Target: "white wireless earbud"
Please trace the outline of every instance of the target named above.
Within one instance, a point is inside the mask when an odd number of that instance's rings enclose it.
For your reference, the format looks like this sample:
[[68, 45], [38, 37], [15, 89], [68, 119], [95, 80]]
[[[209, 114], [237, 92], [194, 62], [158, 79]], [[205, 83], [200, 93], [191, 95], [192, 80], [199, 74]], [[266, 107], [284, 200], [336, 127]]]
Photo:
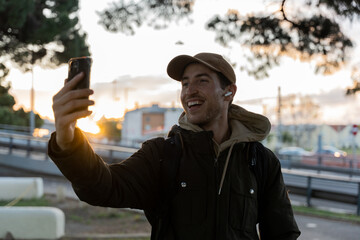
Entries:
[[225, 93], [224, 96], [226, 97], [231, 95], [233, 93], [229, 91], [230, 92]]

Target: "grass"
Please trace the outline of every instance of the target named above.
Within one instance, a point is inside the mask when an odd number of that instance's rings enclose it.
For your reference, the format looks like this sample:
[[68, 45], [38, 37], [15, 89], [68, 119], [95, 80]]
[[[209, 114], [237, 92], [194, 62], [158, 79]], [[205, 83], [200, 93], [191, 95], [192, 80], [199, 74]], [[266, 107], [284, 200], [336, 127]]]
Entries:
[[301, 206], [293, 206], [293, 209], [295, 213], [308, 215], [318, 217], [329, 219], [344, 221], [348, 221], [353, 223], [360, 224], [360, 216], [354, 215], [355, 214], [337, 213], [323, 210], [311, 207]]
[[69, 215], [66, 215], [68, 219], [72, 220], [72, 221], [85, 224], [89, 224], [91, 223], [90, 219], [87, 219], [77, 215], [71, 214], [67, 214]]
[[[25, 199], [21, 200], [14, 205], [15, 206], [49, 206], [51, 205], [49, 201], [44, 197], [37, 199]], [[7, 201], [1, 200], [0, 202], [0, 206], [5, 206], [11, 202], [12, 201]]]
[[98, 213], [91, 216], [91, 218], [98, 219], [109, 219], [120, 218], [124, 218], [128, 217], [132, 215], [132, 213], [128, 212], [114, 212], [110, 211], [108, 212]]
[[[294, 212], [298, 214], [303, 214], [318, 217], [329, 219], [344, 221], [348, 221], [353, 223], [360, 224], [360, 216], [354, 215], [356, 214], [337, 213], [319, 209], [311, 207], [301, 206], [293, 206]], [[50, 202], [44, 197], [37, 199], [22, 200], [16, 203], [14, 206], [51, 206]], [[119, 218], [128, 217], [132, 214], [124, 212], [120, 213], [109, 212], [105, 214], [97, 214], [92, 216], [92, 218]], [[81, 219], [81, 217], [75, 215], [71, 215], [70, 218], [75, 221], [84, 222], [88, 221], [88, 219]], [[140, 215], [135, 215], [134, 218], [139, 221], [142, 221], [144, 218]], [[4, 201], [0, 201], [0, 206], [5, 206], [11, 201]], [[134, 240], [147, 239], [143, 238], [131, 239], [130, 238], [126, 240]]]

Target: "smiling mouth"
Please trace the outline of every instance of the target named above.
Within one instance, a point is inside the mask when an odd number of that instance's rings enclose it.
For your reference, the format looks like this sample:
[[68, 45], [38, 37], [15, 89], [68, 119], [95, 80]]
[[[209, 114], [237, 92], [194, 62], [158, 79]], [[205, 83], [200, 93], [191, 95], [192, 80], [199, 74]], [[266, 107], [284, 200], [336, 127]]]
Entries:
[[203, 103], [200, 101], [189, 101], [187, 104], [188, 108], [190, 108], [190, 109], [197, 106], [199, 106]]

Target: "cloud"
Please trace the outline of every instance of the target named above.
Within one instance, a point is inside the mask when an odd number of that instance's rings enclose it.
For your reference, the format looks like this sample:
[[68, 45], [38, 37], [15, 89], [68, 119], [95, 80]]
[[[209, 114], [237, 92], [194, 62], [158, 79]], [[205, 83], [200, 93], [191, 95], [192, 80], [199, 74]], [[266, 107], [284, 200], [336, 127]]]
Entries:
[[320, 93], [321, 94], [314, 94], [310, 95], [310, 97], [316, 100], [323, 105], [341, 105], [345, 103], [351, 103], [351, 104], [356, 102], [356, 96], [349, 96], [345, 95], [346, 90], [341, 88], [336, 88], [329, 91]]
[[153, 104], [158, 104], [162, 107], [180, 107], [179, 97], [180, 87], [179, 83], [169, 78], [154, 76], [141, 76], [139, 77], [123, 76], [112, 82], [102, 83], [97, 83], [92, 86], [94, 93], [93, 98], [95, 101], [96, 110], [98, 114], [107, 116], [108, 117], [119, 117], [126, 109], [130, 110], [139, 107], [149, 106]]
[[310, 95], [320, 106], [322, 114], [323, 122], [329, 124], [360, 124], [360, 95], [345, 96], [345, 89], [341, 88], [337, 88], [329, 91], [318, 94]]
[[142, 91], [157, 90], [162, 89], [167, 86], [172, 87], [169, 89], [178, 88], [175, 86], [179, 86], [178, 82], [175, 81], [169, 78], [165, 78], [161, 76], [140, 76], [136, 77], [126, 76], [122, 76], [111, 82], [99, 83], [94, 84], [93, 89], [102, 92], [109, 91], [109, 88], [114, 88], [119, 91], [126, 89], [136, 91]]

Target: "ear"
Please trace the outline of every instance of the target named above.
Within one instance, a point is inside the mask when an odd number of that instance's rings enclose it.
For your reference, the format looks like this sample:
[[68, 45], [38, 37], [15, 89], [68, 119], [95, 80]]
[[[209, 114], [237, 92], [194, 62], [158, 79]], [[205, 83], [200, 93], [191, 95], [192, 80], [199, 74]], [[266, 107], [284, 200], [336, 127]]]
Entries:
[[231, 94], [227, 95], [225, 95], [226, 100], [230, 100], [229, 101], [233, 100], [234, 97], [236, 93], [237, 87], [235, 84], [230, 84], [232, 85], [227, 86], [225, 90], [226, 94], [227, 93], [231, 92]]

